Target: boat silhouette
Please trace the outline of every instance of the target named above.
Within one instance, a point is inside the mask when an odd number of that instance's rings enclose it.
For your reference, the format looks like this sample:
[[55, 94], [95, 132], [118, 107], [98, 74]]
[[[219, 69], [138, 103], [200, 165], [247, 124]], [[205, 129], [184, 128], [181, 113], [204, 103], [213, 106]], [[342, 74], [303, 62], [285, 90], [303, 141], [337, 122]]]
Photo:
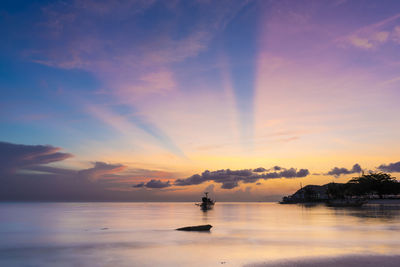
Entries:
[[203, 197], [202, 198], [202, 202], [200, 203], [196, 203], [197, 206], [201, 206], [199, 207], [203, 210], [208, 210], [212, 209], [215, 203], [215, 201], [211, 200], [208, 196], [209, 192], [205, 192], [205, 196]]

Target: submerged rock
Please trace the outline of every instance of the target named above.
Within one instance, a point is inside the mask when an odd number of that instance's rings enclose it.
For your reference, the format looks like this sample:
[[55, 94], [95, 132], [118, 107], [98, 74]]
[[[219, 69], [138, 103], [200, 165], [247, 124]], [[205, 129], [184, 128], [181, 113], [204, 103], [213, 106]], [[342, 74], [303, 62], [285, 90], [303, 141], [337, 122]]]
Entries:
[[191, 226], [179, 228], [175, 230], [182, 231], [210, 231], [210, 230], [212, 227], [212, 225], [208, 225]]

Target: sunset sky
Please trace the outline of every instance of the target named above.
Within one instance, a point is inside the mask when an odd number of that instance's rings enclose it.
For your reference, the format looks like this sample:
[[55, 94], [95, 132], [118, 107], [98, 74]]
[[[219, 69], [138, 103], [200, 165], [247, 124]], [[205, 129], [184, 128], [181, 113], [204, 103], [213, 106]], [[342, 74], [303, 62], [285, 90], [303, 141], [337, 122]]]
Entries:
[[223, 1], [199, 0], [195, 1], [107, 0], [35, 1], [4, 0], [0, 4], [0, 183], [0, 200], [26, 200], [197, 201], [205, 190], [210, 191], [217, 201], [245, 201], [276, 200], [297, 190], [302, 185], [346, 181], [364, 171], [385, 171], [400, 179], [400, 1], [345, 1]]

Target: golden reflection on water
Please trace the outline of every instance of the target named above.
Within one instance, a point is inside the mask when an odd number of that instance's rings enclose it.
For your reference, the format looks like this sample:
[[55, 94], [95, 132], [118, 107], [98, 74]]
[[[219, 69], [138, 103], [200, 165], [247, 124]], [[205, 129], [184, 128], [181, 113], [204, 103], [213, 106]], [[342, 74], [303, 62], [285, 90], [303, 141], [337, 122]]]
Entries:
[[[1, 233], [3, 237], [0, 241], [0, 266], [2, 260], [11, 265], [17, 265], [29, 263], [52, 266], [52, 262], [90, 266], [97, 262], [101, 266], [220, 266], [221, 262], [227, 266], [240, 266], [247, 263], [304, 257], [331, 256], [350, 254], [400, 254], [400, 242], [398, 235], [400, 228], [400, 206], [390, 206], [368, 205], [359, 209], [343, 208], [329, 208], [322, 205], [309, 206], [295, 205], [282, 205], [270, 203], [217, 203], [213, 210], [203, 212], [192, 203], [37, 203], [35, 204], [0, 204], [0, 215]], [[213, 227], [211, 233], [185, 232], [174, 231], [178, 227], [211, 223]]]

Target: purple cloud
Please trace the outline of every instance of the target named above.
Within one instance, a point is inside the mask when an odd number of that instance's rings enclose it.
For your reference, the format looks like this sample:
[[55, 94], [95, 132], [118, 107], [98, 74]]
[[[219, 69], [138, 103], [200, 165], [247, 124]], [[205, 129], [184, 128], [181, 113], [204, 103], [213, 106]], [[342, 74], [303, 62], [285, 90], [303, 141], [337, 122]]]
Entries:
[[160, 181], [162, 180], [157, 180], [153, 179], [146, 183], [143, 183], [143, 182], [133, 186], [135, 188], [144, 188], [142, 187], [149, 188], [163, 188], [170, 187], [171, 185], [170, 181], [164, 182]]
[[136, 188], [140, 188], [145, 187], [145, 183], [143, 182], [140, 183], [132, 186], [132, 187]]
[[265, 168], [261, 167], [254, 169], [253, 172], [266, 172], [267, 170]]
[[0, 142], [0, 173], [12, 173], [18, 170], [49, 163], [61, 161], [66, 159], [72, 157], [72, 154], [60, 152], [61, 148], [55, 147], [48, 145], [31, 145], [15, 144], [4, 142]]
[[400, 172], [400, 160], [399, 162], [393, 163], [391, 163], [387, 165], [383, 164], [378, 167], [379, 170], [386, 172]]
[[[131, 200], [139, 196], [132, 196], [132, 191], [126, 190], [131, 188], [129, 180], [137, 176], [141, 173], [151, 174], [158, 171], [138, 169], [133, 169], [125, 173], [126, 166], [119, 164], [111, 164], [103, 162], [92, 162], [93, 166], [89, 168], [80, 170], [55, 167], [47, 165], [49, 163], [58, 162], [63, 160], [72, 156], [71, 154], [59, 152], [61, 148], [48, 145], [25, 145], [0, 142], [0, 201], [111, 201], [116, 200], [120, 201]], [[161, 187], [161, 184], [152, 182], [148, 186]], [[145, 198], [142, 194], [141, 199]]]
[[358, 173], [362, 172], [362, 169], [359, 164], [354, 164], [352, 168], [352, 169], [343, 168], [335, 167], [330, 171], [326, 174], [328, 175], [332, 175], [336, 177], [338, 177], [341, 175], [349, 174]]
[[[266, 169], [261, 167], [255, 169], [233, 170], [228, 169], [224, 170], [210, 171], [206, 170], [201, 174], [196, 174], [184, 179], [179, 179], [175, 180], [174, 185], [180, 186], [184, 186], [195, 185], [200, 184], [204, 182], [211, 181], [222, 184], [220, 188], [227, 189], [231, 189], [237, 187], [239, 184], [239, 182], [248, 183], [256, 183], [260, 178], [265, 180], [269, 179], [288, 178], [299, 178], [306, 177], [310, 172], [306, 169], [301, 169], [298, 171], [294, 168], [287, 169], [275, 166], [272, 170], [281, 170], [277, 171], [270, 172]], [[264, 173], [259, 174], [262, 170]]]

